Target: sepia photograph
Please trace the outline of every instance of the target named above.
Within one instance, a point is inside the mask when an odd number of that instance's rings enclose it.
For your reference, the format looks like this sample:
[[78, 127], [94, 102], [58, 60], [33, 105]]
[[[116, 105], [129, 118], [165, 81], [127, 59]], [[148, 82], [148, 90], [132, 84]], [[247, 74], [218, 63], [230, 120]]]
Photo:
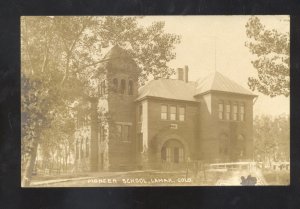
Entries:
[[225, 16], [24, 16], [20, 17], [21, 41], [21, 187], [125, 187], [190, 186], [255, 186], [290, 185], [290, 17], [286, 15], [229, 15]]

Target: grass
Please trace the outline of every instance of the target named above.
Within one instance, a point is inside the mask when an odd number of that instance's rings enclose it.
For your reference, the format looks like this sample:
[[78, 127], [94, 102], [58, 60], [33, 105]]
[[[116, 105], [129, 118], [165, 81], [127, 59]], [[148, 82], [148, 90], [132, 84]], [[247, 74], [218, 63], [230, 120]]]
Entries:
[[268, 170], [270, 171], [263, 170], [262, 173], [264, 177], [268, 184], [269, 185], [289, 185], [290, 183], [290, 172], [284, 171], [280, 171]]

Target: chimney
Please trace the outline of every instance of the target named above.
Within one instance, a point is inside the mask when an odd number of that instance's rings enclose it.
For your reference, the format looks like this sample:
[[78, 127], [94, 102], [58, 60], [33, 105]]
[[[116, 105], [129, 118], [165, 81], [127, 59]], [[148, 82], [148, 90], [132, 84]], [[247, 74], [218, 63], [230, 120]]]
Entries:
[[187, 65], [185, 65], [184, 69], [185, 81], [186, 83], [189, 82], [188, 77], [188, 73], [189, 69]]
[[177, 74], [178, 80], [180, 80], [184, 81], [184, 69], [182, 68], [178, 68], [177, 70]]
[[184, 68], [178, 68], [177, 71], [177, 76], [178, 80], [182, 80], [183, 81], [188, 82], [188, 66], [184, 66]]

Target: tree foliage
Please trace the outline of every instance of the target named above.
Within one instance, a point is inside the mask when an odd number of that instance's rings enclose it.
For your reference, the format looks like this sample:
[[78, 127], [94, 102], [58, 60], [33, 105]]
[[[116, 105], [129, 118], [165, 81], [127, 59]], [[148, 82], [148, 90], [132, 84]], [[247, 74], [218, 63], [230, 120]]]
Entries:
[[106, 17], [100, 30], [100, 35], [102, 39], [102, 46], [117, 45], [117, 44], [128, 51], [137, 63], [141, 71], [139, 77], [140, 84], [143, 84], [151, 74], [154, 78], [162, 77], [167, 78], [173, 74], [173, 70], [166, 64], [176, 57], [174, 50], [176, 44], [180, 43], [180, 38], [178, 35], [170, 34], [164, 32], [164, 22], [154, 22], [148, 27], [140, 26], [138, 22], [139, 18], [133, 17]]
[[246, 31], [247, 37], [251, 40], [245, 43], [252, 54], [256, 55], [256, 59], [252, 63], [253, 67], [257, 70], [258, 77], [249, 77], [248, 82], [249, 87], [253, 90], [257, 89], [260, 92], [271, 97], [274, 97], [280, 95], [289, 96], [290, 92], [290, 44], [289, 33], [283, 33], [278, 31], [274, 29], [270, 30], [263, 25], [258, 17], [251, 17], [248, 21], [246, 25]]
[[139, 81], [142, 85], [151, 74], [154, 78], [161, 77], [169, 77], [174, 71], [166, 65], [169, 61], [175, 58], [174, 47], [180, 40], [178, 35], [164, 33], [164, 22], [156, 22], [147, 28], [140, 25], [137, 17], [88, 17], [84, 16], [76, 17], [54, 17], [44, 16], [42, 17], [21, 17], [21, 82], [22, 140], [22, 170], [23, 179], [21, 184], [25, 187], [29, 184], [36, 157], [38, 145], [43, 146], [42, 150], [46, 153], [55, 146], [49, 146], [44, 140], [55, 140], [60, 143], [70, 140], [70, 136], [74, 133], [74, 117], [72, 111], [72, 107], [75, 102], [82, 99], [90, 99], [95, 96], [95, 84], [91, 78], [96, 77], [99, 73], [98, 64], [102, 62], [103, 50], [117, 44], [128, 50], [137, 63], [140, 69]]
[[264, 115], [262, 116], [256, 116], [254, 120], [254, 154], [256, 161], [270, 162], [275, 161], [289, 161], [290, 149], [289, 150], [290, 142], [290, 122], [289, 124], [290, 118], [286, 115], [282, 115], [274, 117]]

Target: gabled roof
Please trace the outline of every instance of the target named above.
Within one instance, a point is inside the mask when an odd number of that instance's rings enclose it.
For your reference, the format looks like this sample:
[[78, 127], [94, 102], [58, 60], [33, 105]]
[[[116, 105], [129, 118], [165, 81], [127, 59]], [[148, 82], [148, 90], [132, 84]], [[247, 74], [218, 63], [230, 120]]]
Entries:
[[140, 88], [138, 98], [135, 100], [139, 100], [143, 98], [148, 96], [151, 97], [155, 97], [162, 98], [179, 100], [192, 101], [196, 101], [194, 97], [195, 93], [195, 82], [189, 82], [187, 83], [181, 80], [169, 79], [160, 78], [160, 79], [151, 81], [146, 85]]
[[253, 93], [240, 85], [216, 71], [215, 72], [209, 75], [203, 79], [197, 81], [197, 85], [195, 95], [197, 95], [205, 93], [211, 91], [218, 91], [234, 93], [248, 95], [255, 96]]
[[241, 86], [235, 82], [224, 76], [218, 72], [214, 72], [206, 77], [195, 82], [191, 82], [186, 83], [185, 81], [174, 79], [167, 79], [161, 78], [157, 80], [153, 80], [144, 86], [139, 89], [138, 96], [136, 100], [140, 100], [146, 97], [153, 97], [169, 99], [189, 101], [196, 101], [195, 96], [207, 93], [211, 91], [216, 91], [233, 93], [251, 96], [256, 96], [252, 92]]

